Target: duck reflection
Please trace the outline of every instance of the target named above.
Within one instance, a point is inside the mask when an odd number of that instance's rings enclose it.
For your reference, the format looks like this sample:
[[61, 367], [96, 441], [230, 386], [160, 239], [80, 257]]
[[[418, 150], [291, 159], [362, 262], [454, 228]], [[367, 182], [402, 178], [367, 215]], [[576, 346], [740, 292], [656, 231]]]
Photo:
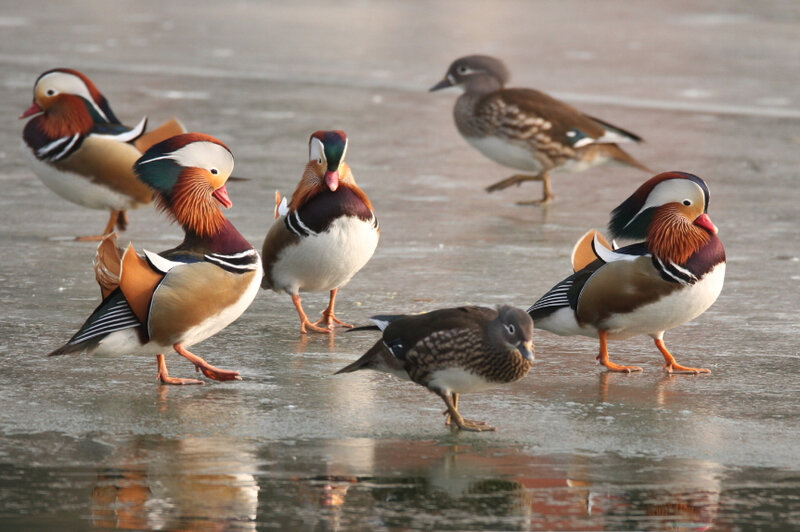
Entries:
[[[431, 441], [365, 440], [335, 440], [291, 449], [293, 461], [313, 464], [314, 475], [292, 477], [289, 491], [286, 484], [264, 479], [259, 520], [274, 515], [277, 508], [292, 501], [297, 504], [296, 525], [319, 530], [349, 530], [376, 527], [387, 529], [469, 529], [477, 527], [508, 530], [601, 530], [627, 528], [661, 530], [704, 530], [712, 526], [718, 507], [719, 488], [713, 464], [697, 464], [692, 468], [681, 467], [675, 485], [694, 488], [661, 489], [664, 479], [646, 481], [646, 468], [614, 457], [598, 459], [573, 455], [555, 456], [535, 456], [516, 448], [489, 448]], [[643, 481], [628, 489], [624, 484], [594, 485], [592, 478], [609, 478], [608, 460], [620, 460], [620, 479], [641, 476]]]
[[92, 522], [95, 527], [140, 530], [226, 530], [232, 527], [241, 530], [254, 530], [258, 503], [259, 487], [253, 474], [256, 467], [254, 454], [237, 440], [223, 437], [187, 437], [175, 440], [135, 438], [128, 447], [121, 447], [115, 458], [120, 466], [100, 472], [92, 496]]
[[92, 522], [95, 527], [136, 530], [149, 529], [145, 506], [152, 494], [148, 482], [146, 471], [142, 468], [131, 469], [111, 469], [98, 474], [97, 483], [92, 492]]

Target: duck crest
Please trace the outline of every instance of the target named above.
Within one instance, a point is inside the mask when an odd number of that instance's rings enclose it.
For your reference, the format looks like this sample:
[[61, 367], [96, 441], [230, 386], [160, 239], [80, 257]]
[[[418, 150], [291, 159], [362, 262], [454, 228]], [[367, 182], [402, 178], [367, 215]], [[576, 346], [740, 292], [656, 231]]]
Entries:
[[193, 165], [198, 164], [194, 157], [203, 157], [191, 147], [207, 143], [219, 146], [230, 158], [230, 168], [224, 171], [229, 172], [234, 168], [229, 148], [209, 135], [197, 133], [186, 133], [172, 137], [153, 146], [145, 152], [135, 165], [134, 169], [139, 179], [154, 190], [156, 206], [181, 225], [187, 232], [191, 231], [201, 237], [209, 237], [220, 232], [227, 221], [214, 196], [216, 188], [223, 188], [224, 182], [213, 186], [208, 169]]
[[347, 146], [347, 138], [345, 133], [340, 130], [332, 130], [330, 131], [320, 130], [312, 133], [311, 138], [315, 138], [321, 141], [324, 147], [325, 155], [329, 169], [333, 169], [338, 168], [340, 163], [344, 158]]

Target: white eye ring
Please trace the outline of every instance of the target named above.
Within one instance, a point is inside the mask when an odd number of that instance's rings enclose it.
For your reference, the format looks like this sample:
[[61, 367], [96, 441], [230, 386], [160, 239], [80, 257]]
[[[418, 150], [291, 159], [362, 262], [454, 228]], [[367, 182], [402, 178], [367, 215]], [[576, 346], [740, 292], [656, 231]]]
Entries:
[[49, 89], [46, 91], [46, 95], [48, 96], [52, 96], [55, 95], [56, 91], [53, 89]]
[[691, 200], [687, 199], [686, 199], [681, 203], [686, 206], [691, 206], [692, 204]]
[[507, 331], [510, 335], [513, 335], [515, 332], [515, 326], [512, 324], [506, 324], [505, 327]]
[[215, 168], [212, 168], [209, 170], [212, 175], [216, 175], [220, 172]]
[[318, 158], [317, 161], [318, 164], [322, 165], [323, 163], [323, 162], [322, 158]]
[[457, 68], [457, 72], [460, 74], [467, 74], [469, 71], [469, 69], [465, 66], [462, 65]]

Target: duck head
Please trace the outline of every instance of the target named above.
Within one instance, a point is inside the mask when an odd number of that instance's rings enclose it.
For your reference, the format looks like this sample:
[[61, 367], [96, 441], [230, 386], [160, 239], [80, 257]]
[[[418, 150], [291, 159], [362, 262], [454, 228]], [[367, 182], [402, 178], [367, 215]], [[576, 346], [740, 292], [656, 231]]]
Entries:
[[527, 313], [515, 307], [505, 305], [498, 308], [498, 316], [488, 325], [488, 336], [493, 343], [505, 346], [510, 350], [518, 350], [523, 357], [530, 363], [534, 362], [533, 329], [533, 321]]
[[465, 92], [476, 93], [485, 93], [501, 89], [508, 81], [510, 77], [509, 71], [501, 60], [486, 55], [470, 55], [455, 60], [450, 66], [444, 78], [430, 89], [431, 92], [451, 87], [462, 87]]
[[232, 204], [225, 185], [233, 170], [234, 160], [231, 152], [224, 144], [211, 136], [199, 133], [186, 133], [172, 137], [149, 148], [135, 164], [134, 169], [138, 177], [155, 191], [157, 205], [185, 228], [203, 236], [213, 235], [221, 229], [226, 220], [219, 207], [230, 208]]
[[317, 194], [326, 190], [334, 192], [343, 184], [348, 185], [356, 185], [349, 167], [345, 161], [348, 142], [346, 134], [340, 130], [324, 131], [320, 130], [313, 133], [309, 140], [309, 159], [302, 177], [292, 197], [289, 209], [295, 209]]
[[609, 227], [609, 231], [613, 238], [639, 240], [646, 240], [650, 251], [663, 258], [668, 258], [678, 264], [683, 263], [689, 256], [719, 231], [707, 214], [709, 199], [709, 191], [705, 182], [694, 174], [673, 171], [660, 174], [653, 177], [640, 186], [629, 198], [612, 211]]
[[51, 132], [56, 137], [90, 130], [94, 123], [102, 123], [119, 124], [106, 99], [87, 76], [75, 70], [66, 68], [59, 68], [46, 71], [37, 78], [34, 87], [33, 101], [30, 107], [20, 115], [20, 119], [40, 114], [44, 114], [52, 124], [51, 127], [58, 127], [59, 123], [65, 131]]

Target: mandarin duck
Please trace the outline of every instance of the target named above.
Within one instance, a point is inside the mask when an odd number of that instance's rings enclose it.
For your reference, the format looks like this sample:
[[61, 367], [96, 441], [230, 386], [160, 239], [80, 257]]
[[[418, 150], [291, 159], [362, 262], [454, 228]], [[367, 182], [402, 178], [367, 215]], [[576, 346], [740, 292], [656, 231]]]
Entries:
[[472, 55], [457, 59], [450, 66], [444, 78], [429, 91], [436, 91], [450, 87], [460, 87], [465, 92], [457, 99], [454, 109], [454, 118], [457, 129], [467, 142], [487, 157], [498, 163], [530, 174], [515, 174], [486, 188], [487, 192], [494, 192], [525, 181], [543, 181], [543, 196], [540, 200], [517, 202], [518, 205], [547, 204], [554, 198], [549, 176], [550, 170], [581, 171], [607, 161], [613, 161], [638, 168], [649, 173], [648, 169], [619, 147], [617, 143], [642, 141], [639, 136], [586, 114], [537, 90], [522, 88], [504, 88], [510, 75], [503, 62], [495, 58], [482, 55]]
[[39, 76], [34, 86], [33, 104], [18, 118], [33, 117], [26, 123], [23, 133], [23, 150], [32, 168], [43, 183], [61, 197], [84, 207], [110, 211], [110, 217], [102, 235], [78, 237], [77, 240], [98, 240], [116, 228], [123, 230], [127, 227], [126, 211], [150, 203], [153, 196], [152, 191], [134, 175], [133, 165], [146, 149], [160, 141], [186, 131], [177, 119], [171, 119], [158, 128], [145, 133], [147, 119], [143, 118], [133, 129], [122, 125], [111, 109], [106, 99], [87, 76], [75, 70], [60, 68], [47, 71]]
[[[353, 325], [340, 321], [334, 314], [335, 299], [339, 288], [346, 284], [372, 257], [379, 239], [379, 225], [368, 197], [356, 184], [349, 166], [345, 161], [348, 139], [343, 131], [317, 131], [311, 135], [309, 142], [309, 161], [289, 203], [276, 192], [276, 219], [270, 228], [263, 243], [262, 254], [264, 273], [261, 287], [289, 294], [300, 318], [300, 333], [306, 333], [307, 329], [328, 334], [336, 323], [348, 328]], [[304, 312], [299, 295], [301, 291], [315, 292], [330, 291], [329, 304], [318, 321], [312, 324]]]
[[131, 245], [121, 254], [116, 253], [112, 235], [99, 245], [95, 267], [105, 298], [73, 337], [63, 346], [53, 351], [50, 356], [88, 351], [103, 354], [156, 354], [159, 381], [166, 384], [203, 384], [200, 380], [169, 377], [163, 353], [173, 349], [189, 360], [208, 378], [223, 381], [240, 379], [237, 372], [216, 368], [188, 350], [190, 346], [218, 333], [241, 315], [255, 298], [262, 276], [259, 254], [223, 214], [220, 207], [232, 207], [225, 185], [234, 165], [233, 155], [224, 144], [210, 136], [198, 133], [186, 133], [163, 141], [148, 149], [133, 167], [139, 178], [155, 191], [156, 204], [184, 229], [185, 238], [179, 246], [161, 253], [144, 250], [142, 255], [137, 254]]
[[389, 373], [405, 380], [410, 380], [426, 388], [443, 399], [446, 405], [447, 424], [468, 431], [491, 431], [496, 430], [484, 422], [464, 419], [458, 411], [458, 396], [462, 393], [481, 391], [521, 379], [530, 371], [534, 360], [534, 349], [532, 340], [533, 324], [529, 316], [520, 309], [504, 305], [496, 309], [482, 307], [469, 306], [436, 310], [428, 313], [413, 315], [373, 316], [374, 325], [356, 329], [380, 329], [383, 337], [358, 360], [340, 370], [336, 374], [368, 369]]
[[[726, 263], [723, 246], [707, 213], [709, 193], [706, 183], [695, 175], [682, 172], [666, 172], [650, 178], [612, 212], [608, 230], [614, 238], [639, 240], [640, 242], [612, 250], [597, 237], [591, 240], [592, 254], [577, 249], [573, 251], [573, 274], [556, 285], [528, 309], [537, 327], [562, 335], [580, 335], [599, 338], [600, 345], [598, 359], [608, 370], [621, 372], [642, 371], [639, 367], [614, 364], [608, 358], [607, 339], [623, 339], [642, 334], [651, 336], [665, 360], [665, 368], [668, 372], [709, 373], [709, 369], [688, 367], [679, 365], [663, 343], [664, 332], [696, 318], [717, 300], [723, 285]], [[576, 247], [585, 246], [586, 237]]]

